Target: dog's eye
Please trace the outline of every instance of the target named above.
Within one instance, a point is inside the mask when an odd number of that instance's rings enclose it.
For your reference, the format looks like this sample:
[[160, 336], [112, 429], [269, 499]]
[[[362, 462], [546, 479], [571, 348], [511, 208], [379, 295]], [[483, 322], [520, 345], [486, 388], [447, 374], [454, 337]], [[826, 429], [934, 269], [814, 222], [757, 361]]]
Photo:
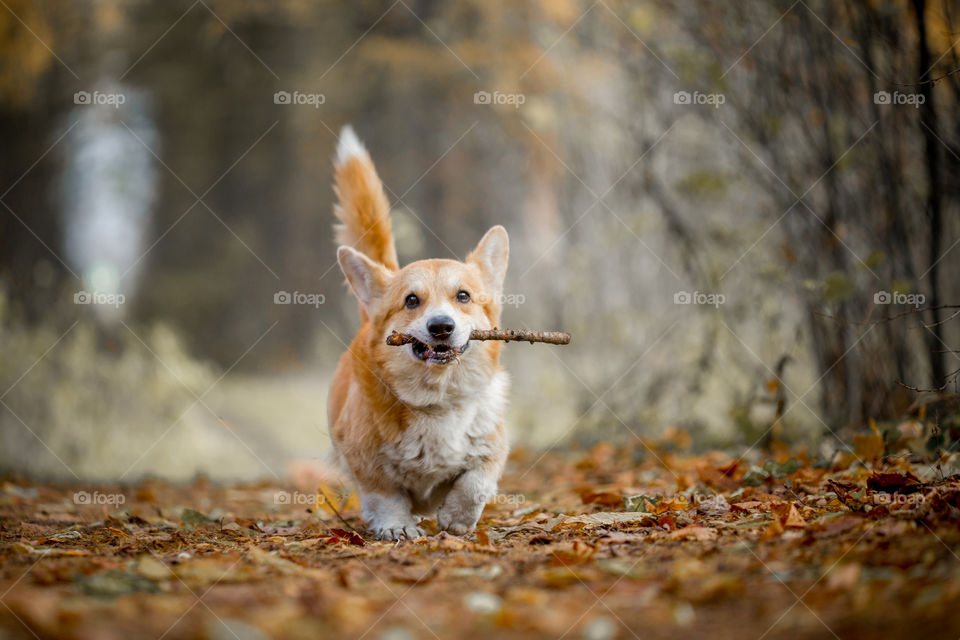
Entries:
[[411, 293], [405, 299], [405, 307], [412, 309], [418, 307], [420, 303], [419, 297]]
[[456, 298], [460, 303], [465, 303], [469, 302], [471, 298], [469, 292], [462, 290], [457, 293]]

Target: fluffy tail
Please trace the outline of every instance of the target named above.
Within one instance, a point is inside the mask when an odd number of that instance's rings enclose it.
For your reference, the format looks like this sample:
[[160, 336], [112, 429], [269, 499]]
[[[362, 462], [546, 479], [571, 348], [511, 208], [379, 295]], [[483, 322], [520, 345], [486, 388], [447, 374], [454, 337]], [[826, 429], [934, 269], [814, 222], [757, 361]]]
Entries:
[[335, 226], [335, 237], [338, 244], [350, 246], [392, 270], [399, 269], [391, 226], [389, 204], [371, 159], [366, 149], [357, 137], [351, 126], [347, 125], [341, 131], [335, 162], [335, 190], [338, 200], [333, 212], [339, 221]]

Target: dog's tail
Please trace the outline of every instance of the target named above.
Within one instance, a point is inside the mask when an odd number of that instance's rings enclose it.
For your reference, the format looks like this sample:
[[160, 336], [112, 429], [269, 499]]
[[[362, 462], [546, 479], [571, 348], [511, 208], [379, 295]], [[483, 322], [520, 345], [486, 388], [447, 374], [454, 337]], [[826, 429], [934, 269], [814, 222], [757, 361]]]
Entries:
[[334, 207], [334, 213], [339, 222], [335, 227], [335, 236], [337, 243], [352, 247], [391, 270], [399, 269], [391, 225], [389, 204], [369, 154], [350, 125], [346, 125], [341, 131], [335, 161], [335, 190], [338, 200]]

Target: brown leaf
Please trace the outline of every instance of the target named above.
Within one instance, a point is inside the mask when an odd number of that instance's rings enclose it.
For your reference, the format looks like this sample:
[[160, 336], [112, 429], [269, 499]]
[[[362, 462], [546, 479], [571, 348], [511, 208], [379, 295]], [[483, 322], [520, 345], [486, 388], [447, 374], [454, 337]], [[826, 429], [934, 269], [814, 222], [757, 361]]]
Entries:
[[596, 504], [603, 507], [619, 507], [623, 502], [622, 494], [610, 492], [595, 492], [587, 490], [580, 493], [581, 501], [585, 504]]
[[578, 539], [570, 543], [561, 544], [557, 549], [552, 551], [552, 558], [550, 562], [551, 566], [578, 564], [588, 562], [596, 551], [596, 546], [590, 544]]
[[733, 462], [727, 465], [723, 466], [717, 468], [717, 471], [728, 477], [734, 477], [740, 465], [740, 460], [734, 460]]
[[874, 472], [867, 481], [867, 487], [875, 491], [890, 492], [902, 491], [908, 493], [922, 489], [923, 486], [919, 479], [910, 472], [898, 473], [884, 473]]
[[701, 502], [697, 507], [699, 512], [708, 515], [718, 515], [728, 512], [731, 508], [724, 496], [722, 494], [718, 494], [710, 498]]
[[20, 552], [38, 556], [87, 556], [92, 554], [88, 551], [81, 549], [42, 548], [36, 547], [19, 542], [15, 542], [10, 548]]
[[759, 501], [746, 501], [733, 504], [730, 507], [732, 512], [749, 513], [754, 512], [759, 510], [763, 503]]
[[656, 520], [656, 524], [670, 531], [674, 531], [676, 528], [676, 523], [673, 515], [666, 514], [661, 516]]
[[676, 530], [670, 533], [670, 538], [674, 540], [684, 540], [711, 541], [717, 539], [718, 535], [717, 529], [693, 525]]
[[326, 541], [327, 544], [337, 544], [341, 543], [350, 544], [358, 546], [364, 546], [365, 543], [362, 537], [357, 532], [336, 528], [331, 528], [330, 530], [331, 536]]
[[783, 524], [778, 520], [774, 520], [764, 531], [761, 536], [761, 540], [769, 540], [775, 538], [779, 538], [785, 531]]
[[772, 505], [771, 510], [774, 515], [785, 528], [804, 528], [808, 525], [797, 508], [795, 503], [782, 503]]
[[563, 527], [576, 524], [580, 524], [587, 528], [592, 528], [600, 526], [607, 526], [619, 524], [634, 524], [642, 526], [652, 526], [655, 520], [653, 515], [645, 512], [598, 512], [598, 513], [564, 517], [554, 528]]

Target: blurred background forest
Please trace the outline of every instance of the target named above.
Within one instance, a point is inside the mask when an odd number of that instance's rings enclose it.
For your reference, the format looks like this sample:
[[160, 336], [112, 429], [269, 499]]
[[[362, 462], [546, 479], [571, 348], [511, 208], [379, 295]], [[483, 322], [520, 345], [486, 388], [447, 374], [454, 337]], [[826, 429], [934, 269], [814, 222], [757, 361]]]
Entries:
[[823, 455], [844, 447], [874, 419], [881, 427], [919, 416], [934, 435], [958, 428], [949, 408], [960, 368], [960, 247], [960, 3], [954, 0], [578, 1], [405, 0], [364, 2], [234, 0], [92, 1], [2, 0], [0, 23], [0, 470], [58, 478], [107, 479], [281, 476], [321, 458], [327, 446], [325, 402], [329, 377], [359, 318], [336, 265], [332, 232], [331, 157], [341, 125], [353, 123], [387, 184], [402, 263], [424, 257], [463, 257], [492, 223], [507, 226], [512, 243], [503, 326], [569, 330], [575, 339], [568, 348], [507, 346], [505, 360], [514, 378], [510, 427], [515, 444], [535, 448], [659, 438], [671, 427], [688, 431], [696, 445], [745, 452], [777, 441], [800, 442]]

